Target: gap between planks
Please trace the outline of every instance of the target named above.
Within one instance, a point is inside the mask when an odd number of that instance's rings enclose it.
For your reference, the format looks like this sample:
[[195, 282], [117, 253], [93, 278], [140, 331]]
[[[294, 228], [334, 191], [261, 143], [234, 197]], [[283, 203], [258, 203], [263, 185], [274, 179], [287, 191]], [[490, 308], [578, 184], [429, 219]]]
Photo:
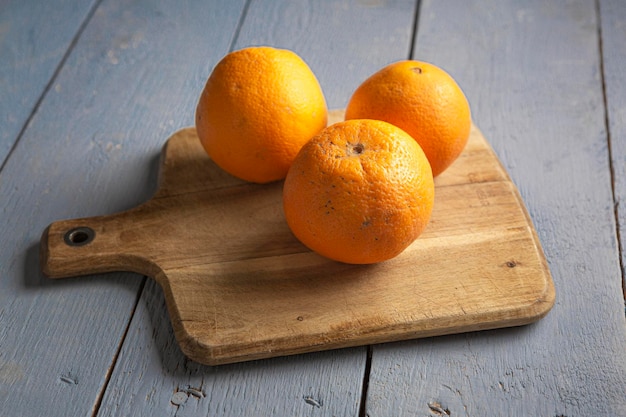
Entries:
[[249, 8], [250, 4], [252, 0], [246, 0], [244, 5], [235, 30], [229, 46], [227, 51], [233, 51], [233, 49], [237, 43], [240, 33], [247, 15]]
[[102, 0], [96, 0], [88, 12], [84, 20], [79, 27], [71, 41], [67, 49], [57, 65], [52, 75], [45, 86], [19, 131], [4, 160], [0, 161], [0, 172], [1, 174], [7, 162], [10, 158], [24, 134], [32, 119], [37, 112], [47, 94], [51, 89], [59, 74], [77, 43], [82, 34], [94, 15]]
[[411, 42], [410, 43], [408, 53], [407, 55], [409, 60], [415, 59], [414, 54], [415, 46], [417, 42], [417, 37], [421, 6], [421, 0], [416, 0], [416, 2], [414, 14], [414, 18], [412, 28]]
[[613, 213], [615, 221], [615, 227], [618, 250], [618, 257], [624, 302], [624, 312], [626, 316], [626, 280], [624, 274], [623, 249], [621, 237], [621, 227], [619, 217], [619, 202], [616, 197], [615, 180], [615, 168], [613, 162], [612, 138], [610, 126], [605, 74], [603, 42], [602, 19], [599, 0], [595, 0], [594, 4], [597, 21], [598, 54], [602, 91], [602, 96], [604, 108], [604, 126], [606, 131], [606, 135], [608, 154], [608, 158], [613, 206]]
[[373, 350], [372, 344], [367, 346], [366, 360], [362, 385], [361, 397], [360, 401], [358, 417], [368, 417], [367, 410], [367, 400], [371, 370]]
[[137, 292], [136, 298], [132, 308], [121, 338], [112, 359], [111, 363], [108, 368], [105, 375], [104, 381], [101, 388], [97, 394], [91, 414], [94, 417], [98, 415], [104, 396], [107, 390], [113, 374], [114, 369], [117, 364], [121, 351], [126, 339], [132, 323], [137, 308], [142, 296], [148, 277], [143, 276], [139, 289]]

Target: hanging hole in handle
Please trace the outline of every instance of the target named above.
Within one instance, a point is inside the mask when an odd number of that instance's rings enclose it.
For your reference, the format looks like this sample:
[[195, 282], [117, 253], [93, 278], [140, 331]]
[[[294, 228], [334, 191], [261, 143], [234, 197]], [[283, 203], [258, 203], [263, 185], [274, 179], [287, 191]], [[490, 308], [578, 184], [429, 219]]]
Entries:
[[94, 239], [95, 235], [95, 231], [88, 227], [78, 227], [68, 231], [65, 235], [64, 238], [65, 243], [70, 246], [81, 246], [85, 245], [89, 243]]

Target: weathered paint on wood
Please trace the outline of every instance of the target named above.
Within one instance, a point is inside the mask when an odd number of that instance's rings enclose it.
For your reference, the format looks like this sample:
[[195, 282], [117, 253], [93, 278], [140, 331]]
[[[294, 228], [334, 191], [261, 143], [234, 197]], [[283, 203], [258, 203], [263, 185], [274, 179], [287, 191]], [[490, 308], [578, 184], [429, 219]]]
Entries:
[[[608, 131], [611, 149], [611, 158], [614, 182], [615, 199], [621, 247], [622, 275], [626, 277], [625, 271], [626, 259], [624, 252], [626, 245], [626, 78], [625, 74], [626, 58], [626, 9], [623, 2], [616, 0], [603, 0], [599, 2], [600, 12], [602, 52]], [[626, 280], [623, 283], [626, 297]]]
[[8, 0], [0, 4], [0, 91], [2, 95], [0, 102], [0, 167], [5, 159], [23, 127], [30, 117], [41, 97], [48, 92], [46, 88], [70, 47], [74, 38], [87, 18], [95, 1], [52, 0], [48, 1], [24, 0]]
[[142, 277], [130, 274], [114, 274], [58, 283], [42, 278], [38, 265], [37, 245], [43, 228], [55, 219], [110, 212], [133, 206], [149, 197], [154, 189], [155, 162], [165, 137], [176, 129], [192, 123], [195, 100], [189, 92], [195, 90], [211, 67], [229, 47], [243, 9], [243, 1], [207, 4], [197, 2], [107, 1], [100, 4], [62, 68], [0, 175], [1, 226], [0, 263], [0, 414], [10, 416], [87, 416], [97, 406], [134, 309], [142, 283]]
[[546, 2], [493, 1], [476, 3], [461, 1], [423, 1], [414, 56], [442, 65], [458, 80], [470, 99], [474, 119], [493, 145], [522, 194], [540, 236], [557, 288], [556, 306], [544, 320], [527, 327], [377, 346], [373, 350], [372, 367], [366, 411], [370, 417], [436, 414], [437, 406], [455, 416], [499, 415], [552, 416], [626, 415], [626, 334], [609, 170], [598, 43], [598, 20], [594, 1]]
[[[36, 249], [42, 228], [55, 219], [110, 213], [135, 206], [154, 192], [156, 156], [164, 138], [179, 127], [192, 123], [192, 94], [234, 39], [236, 48], [271, 35], [274, 42], [295, 46], [319, 75], [332, 107], [344, 107], [353, 86], [383, 64], [406, 57], [410, 41], [397, 33], [410, 33], [413, 2], [326, 2], [250, 3], [246, 21], [257, 28], [248, 32], [245, 22], [238, 37], [234, 36], [244, 3], [221, 2], [206, 9], [197, 2], [103, 2], [53, 83], [0, 176], [0, 369], [0, 415], [90, 415], [104, 393], [99, 415], [357, 415], [365, 353], [358, 348], [212, 368], [185, 361], [174, 340], [159, 286], [148, 280], [132, 315], [142, 278], [127, 273], [53, 283], [40, 277]], [[557, 306], [542, 322], [528, 327], [376, 346], [367, 413], [372, 417], [383, 415], [437, 415], [438, 403], [454, 415], [624, 415], [624, 323], [603, 111], [597, 17], [594, 2], [428, 2], [423, 5], [416, 57], [427, 58], [448, 68], [467, 91], [478, 127], [483, 130], [519, 188], [540, 234], [557, 287]], [[603, 37], [604, 59], [607, 90], [623, 85], [623, 13], [620, 1], [599, 0]], [[616, 176], [624, 163], [619, 141], [623, 94], [606, 94]], [[108, 369], [131, 315], [130, 326], [114, 369]], [[367, 44], [377, 45], [376, 51], [356, 59]], [[199, 45], [201, 52], [182, 47], [184, 38]], [[180, 62], [201, 62], [203, 68], [180, 66]], [[363, 36], [364, 26], [385, 30]], [[325, 12], [307, 11], [326, 6]], [[286, 13], [291, 6], [302, 12]], [[617, 177], [616, 196], [621, 199]]]
[[[166, 314], [162, 292], [152, 281], [148, 280], [99, 412], [104, 416], [131, 415], [224, 416], [259, 415], [292, 416], [297, 415], [358, 416], [364, 370], [366, 365], [366, 348], [356, 348], [279, 358], [244, 364], [215, 367], [200, 366], [185, 359], [177, 345]], [[349, 75], [358, 70], [350, 65], [360, 66], [358, 79], [391, 61], [404, 58], [409, 47], [414, 11], [414, 2], [401, 1], [372, 4], [367, 2], [347, 1], [321, 2], [267, 1], [251, 3], [233, 49], [256, 44], [269, 44], [294, 50], [317, 72], [322, 67], [327, 77], [319, 76], [330, 107], [344, 106], [349, 97], [348, 81], [355, 86], [361, 81]], [[179, 407], [172, 402], [173, 393], [189, 388], [200, 388], [206, 396], [198, 397], [191, 393]], [[382, 47], [374, 54], [361, 56], [363, 49], [372, 42]], [[162, 306], [155, 314], [144, 311], [156, 302]], [[331, 91], [344, 90], [342, 97], [333, 98]], [[339, 43], [332, 42], [335, 36], [345, 40]], [[358, 25], [360, 21], [370, 22], [365, 26]], [[321, 46], [318, 39], [324, 39], [325, 47]], [[193, 89], [200, 91], [199, 82]], [[150, 341], [154, 336], [157, 345]], [[184, 400], [184, 394], [177, 394]]]
[[318, 78], [331, 109], [345, 108], [352, 93], [363, 80], [388, 63], [406, 58], [410, 48], [417, 2], [412, 0], [379, 1], [375, 0], [338, 0], [324, 1], [304, 0], [292, 1], [252, 0], [244, 23], [239, 34], [235, 49], [246, 46], [265, 44], [294, 50], [304, 58]]

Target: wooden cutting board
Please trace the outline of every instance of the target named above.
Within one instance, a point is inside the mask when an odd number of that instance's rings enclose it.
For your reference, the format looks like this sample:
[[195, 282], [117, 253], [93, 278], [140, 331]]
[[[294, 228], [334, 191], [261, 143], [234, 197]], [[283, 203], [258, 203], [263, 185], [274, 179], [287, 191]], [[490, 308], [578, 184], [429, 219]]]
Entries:
[[[194, 128], [185, 128], [170, 137], [163, 149], [158, 191], [151, 200], [133, 209], [113, 215], [55, 222], [44, 231], [41, 242], [41, 265], [44, 273], [53, 278], [117, 271], [132, 271], [155, 278], [163, 289], [176, 338], [184, 354], [198, 362], [212, 365], [328, 349], [527, 324], [545, 316], [555, 300], [554, 286], [537, 236], [518, 192], [481, 133], [474, 127], [468, 144], [459, 159], [437, 179], [434, 213], [425, 233], [401, 255], [387, 262], [368, 266], [348, 265], [330, 261], [308, 250], [290, 233], [282, 212], [282, 181], [267, 185], [250, 184], [227, 175], [212, 162], [201, 147]], [[330, 123], [343, 119], [342, 111], [331, 112]]]

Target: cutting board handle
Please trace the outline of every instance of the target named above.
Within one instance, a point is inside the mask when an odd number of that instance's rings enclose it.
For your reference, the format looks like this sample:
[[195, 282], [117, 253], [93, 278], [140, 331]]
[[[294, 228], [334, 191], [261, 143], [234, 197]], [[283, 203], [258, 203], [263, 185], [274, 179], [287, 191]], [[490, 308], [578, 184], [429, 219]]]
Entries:
[[43, 232], [40, 245], [40, 262], [43, 273], [50, 278], [60, 278], [118, 271], [131, 271], [146, 275], [155, 276], [160, 269], [149, 257], [142, 253], [134, 243], [143, 238], [140, 230], [133, 226], [133, 222], [135, 209], [114, 215], [60, 221], [50, 224]]
[[[162, 150], [158, 188], [154, 196], [146, 202], [127, 211], [110, 215], [54, 222], [43, 231], [40, 249], [40, 262], [43, 273], [51, 278], [57, 278], [118, 271], [131, 271], [158, 279], [164, 270], [156, 264], [178, 247], [178, 242], [171, 233], [184, 233], [197, 228], [196, 219], [183, 214], [177, 214], [176, 210], [198, 207], [205, 213], [209, 201], [219, 203], [222, 195], [247, 195], [249, 183], [231, 176], [211, 162], [197, 137], [195, 128], [189, 127], [175, 132], [166, 142]], [[189, 198], [185, 196], [202, 196], [211, 195], [210, 199], [201, 201], [194, 197]], [[200, 237], [205, 238], [204, 232], [213, 235], [204, 228], [200, 227]], [[208, 247], [207, 252], [211, 253], [218, 242]], [[202, 218], [205, 223], [210, 218], [206, 214]], [[201, 239], [206, 245], [207, 239]], [[219, 208], [216, 214], [221, 215]], [[171, 206], [163, 206], [169, 202]]]

